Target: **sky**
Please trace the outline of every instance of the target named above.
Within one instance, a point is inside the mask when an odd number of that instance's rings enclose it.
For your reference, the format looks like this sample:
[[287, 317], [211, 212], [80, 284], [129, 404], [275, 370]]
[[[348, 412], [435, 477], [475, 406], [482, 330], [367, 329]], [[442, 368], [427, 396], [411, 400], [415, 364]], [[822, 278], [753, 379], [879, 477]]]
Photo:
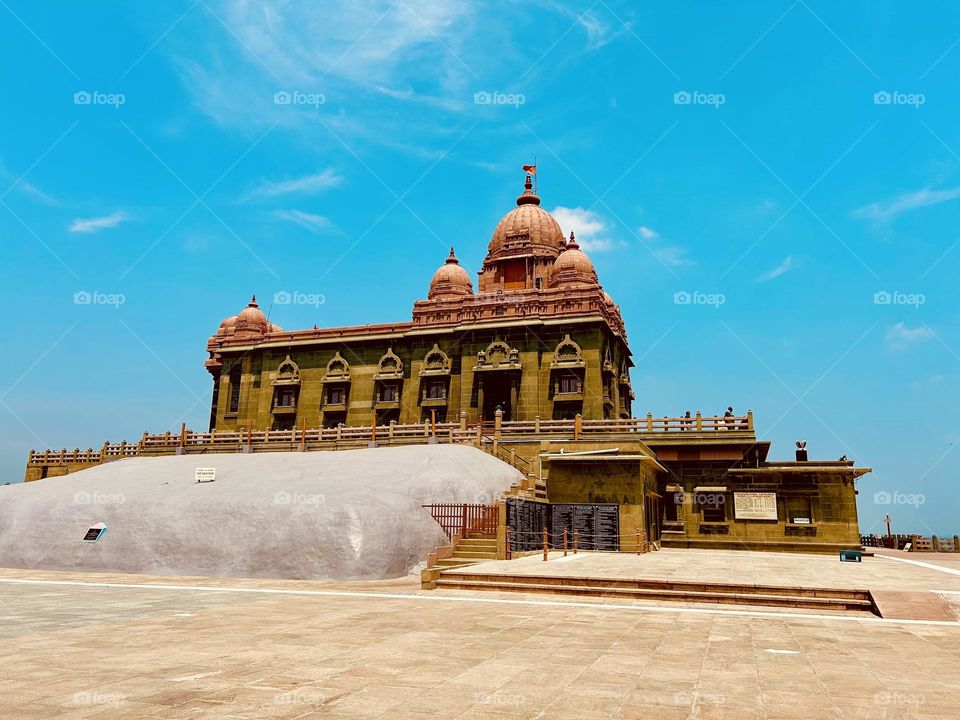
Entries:
[[[771, 458], [792, 460], [795, 440], [806, 439], [812, 459], [848, 457], [874, 471], [858, 482], [861, 531], [878, 533], [888, 512], [895, 532], [960, 533], [956, 495], [960, 350], [957, 273], [960, 262], [960, 93], [960, 9], [955, 2], [692, 2], [401, 0], [298, 2], [224, 0], [70, 3], [0, 0], [0, 245], [8, 341], [0, 359], [0, 481], [20, 482], [29, 448], [91, 447], [187, 425], [205, 431], [212, 383], [203, 366], [206, 339], [255, 292], [272, 321], [288, 329], [407, 320], [451, 244], [470, 273], [479, 270], [493, 229], [522, 189], [521, 165], [536, 162], [542, 203], [593, 259], [603, 286], [621, 306], [634, 356], [635, 415], [754, 410], [758, 435], [773, 442]], [[300, 299], [291, 305], [272, 302], [278, 292]]]

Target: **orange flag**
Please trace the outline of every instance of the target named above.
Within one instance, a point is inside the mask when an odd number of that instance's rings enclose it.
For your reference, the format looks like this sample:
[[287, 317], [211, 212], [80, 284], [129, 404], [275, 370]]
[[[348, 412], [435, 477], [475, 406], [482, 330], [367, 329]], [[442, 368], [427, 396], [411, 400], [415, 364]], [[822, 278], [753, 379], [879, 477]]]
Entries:
[[530, 173], [535, 175], [537, 172], [537, 165], [523, 165], [522, 168], [524, 172]]

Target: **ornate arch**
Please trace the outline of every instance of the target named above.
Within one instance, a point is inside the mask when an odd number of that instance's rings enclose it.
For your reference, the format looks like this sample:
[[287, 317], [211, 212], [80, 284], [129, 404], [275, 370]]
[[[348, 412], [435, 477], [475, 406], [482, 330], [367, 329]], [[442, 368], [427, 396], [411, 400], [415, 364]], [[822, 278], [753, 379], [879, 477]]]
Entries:
[[519, 352], [516, 348], [512, 348], [505, 342], [496, 338], [483, 350], [478, 353], [478, 366], [482, 369], [511, 369], [520, 367], [519, 356]]
[[399, 356], [395, 355], [391, 346], [384, 355], [379, 359], [377, 369], [374, 379], [387, 379], [402, 378], [403, 374], [403, 363]]
[[426, 353], [420, 375], [446, 375], [450, 373], [451, 369], [451, 362], [447, 354], [439, 348], [438, 344], [435, 343], [432, 349]]
[[285, 358], [279, 365], [277, 370], [273, 375], [273, 385], [300, 385], [300, 371], [299, 367], [291, 358], [288, 353]]
[[551, 363], [551, 367], [556, 368], [581, 368], [585, 366], [581, 347], [572, 339], [568, 332], [556, 347], [554, 351], [554, 358]]
[[327, 363], [325, 376], [323, 382], [346, 382], [350, 380], [350, 365], [340, 354], [338, 350], [331, 360]]

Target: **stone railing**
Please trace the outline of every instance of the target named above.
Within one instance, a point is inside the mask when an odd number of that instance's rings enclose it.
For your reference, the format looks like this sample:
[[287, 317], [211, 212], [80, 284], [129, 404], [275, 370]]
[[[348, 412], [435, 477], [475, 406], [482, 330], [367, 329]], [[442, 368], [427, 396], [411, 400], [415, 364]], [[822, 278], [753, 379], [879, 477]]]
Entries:
[[494, 422], [469, 424], [465, 413], [461, 413], [460, 422], [358, 426], [339, 426], [335, 428], [296, 428], [288, 430], [258, 430], [251, 428], [229, 431], [194, 432], [181, 425], [180, 433], [143, 434], [137, 442], [104, 443], [100, 449], [30, 450], [25, 479], [32, 480], [64, 474], [109, 461], [132, 457], [229, 452], [308, 451], [351, 449], [366, 447], [443, 443], [469, 444], [484, 449], [529, 475], [532, 469], [528, 461], [502, 445], [511, 440], [562, 438], [574, 440], [630, 438], [645, 440], [672, 434], [704, 437], [718, 433], [735, 432], [753, 434], [753, 413], [740, 417], [663, 417], [599, 420], [585, 420], [579, 415], [570, 420], [504, 421], [499, 411]]

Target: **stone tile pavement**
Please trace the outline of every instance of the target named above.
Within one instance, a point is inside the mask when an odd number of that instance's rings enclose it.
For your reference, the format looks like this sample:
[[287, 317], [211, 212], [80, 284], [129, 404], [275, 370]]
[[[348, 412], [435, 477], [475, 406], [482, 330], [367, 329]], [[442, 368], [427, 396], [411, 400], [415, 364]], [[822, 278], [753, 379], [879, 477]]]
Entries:
[[0, 661], [6, 669], [0, 715], [5, 718], [543, 718], [547, 720], [606, 718], [864, 718], [958, 718], [956, 688], [960, 686], [960, 624], [906, 623], [856, 617], [819, 618], [796, 614], [721, 614], [696, 608], [645, 608], [643, 603], [568, 602], [522, 594], [472, 593], [442, 594], [420, 590], [414, 578], [380, 583], [333, 584], [0, 570]]

